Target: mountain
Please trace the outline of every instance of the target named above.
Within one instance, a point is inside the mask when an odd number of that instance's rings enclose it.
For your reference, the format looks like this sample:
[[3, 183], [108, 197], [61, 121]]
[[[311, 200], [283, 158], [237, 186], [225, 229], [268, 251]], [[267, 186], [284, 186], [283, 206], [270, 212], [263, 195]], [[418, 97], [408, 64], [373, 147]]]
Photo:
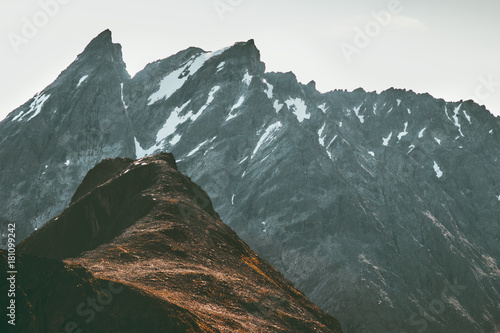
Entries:
[[[111, 33], [104, 32], [92, 41], [71, 65], [50, 85], [8, 116], [0, 125], [0, 167], [2, 171], [0, 177], [0, 200], [4, 203], [0, 215], [2, 220], [16, 222], [19, 227], [17, 231], [19, 241], [29, 235], [32, 231], [62, 211], [87, 172], [98, 162], [105, 158], [118, 156], [135, 158], [134, 142], [129, 134], [134, 130], [121, 101], [120, 83], [130, 78], [123, 63], [120, 46], [111, 43]], [[6, 224], [2, 223], [2, 234], [6, 233], [4, 228]]]
[[[162, 151], [173, 152], [180, 170], [206, 190], [223, 220], [260, 255], [271, 263], [321, 308], [338, 318], [345, 332], [494, 332], [500, 330], [500, 271], [498, 267], [500, 231], [500, 119], [472, 101], [449, 102], [424, 94], [394, 88], [378, 93], [361, 90], [318, 93], [314, 81], [301, 85], [292, 73], [267, 73], [253, 39], [213, 53], [193, 47], [148, 65], [130, 79], [109, 31], [103, 32], [54, 83], [37, 96], [51, 95], [47, 100], [34, 96], [38, 106], [30, 114], [32, 100], [12, 112], [0, 125], [0, 133], [7, 133], [0, 141], [2, 200], [8, 204], [0, 212], [3, 221], [24, 221], [21, 238], [65, 207], [85, 173], [102, 159], [112, 156], [140, 158]], [[96, 109], [93, 121], [81, 117]], [[65, 87], [66, 93], [55, 99], [59, 87]], [[81, 129], [81, 140], [75, 140], [76, 127]], [[69, 71], [79, 65], [87, 71]]]
[[[333, 332], [341, 332], [338, 322], [313, 304], [275, 269], [257, 255], [227, 226], [220, 220], [205, 192], [177, 170], [174, 158], [169, 154], [163, 153], [136, 161], [127, 159], [106, 159], [87, 174], [68, 208], [18, 245], [18, 297], [16, 301], [19, 315], [16, 325], [23, 332], [79, 331], [84, 332]], [[6, 268], [5, 250], [2, 255], [2, 266]]]

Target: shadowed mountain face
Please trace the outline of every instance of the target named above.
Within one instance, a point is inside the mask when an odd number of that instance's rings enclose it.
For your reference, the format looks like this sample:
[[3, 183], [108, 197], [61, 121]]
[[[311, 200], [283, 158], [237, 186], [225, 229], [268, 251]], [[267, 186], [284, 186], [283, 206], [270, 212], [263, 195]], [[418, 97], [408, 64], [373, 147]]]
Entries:
[[[63, 71], [55, 81], [19, 108], [0, 124], [0, 189], [0, 202], [7, 203], [1, 207], [0, 216], [19, 225], [17, 230], [18, 242], [24, 238], [51, 218], [62, 211], [87, 172], [101, 160], [110, 157], [135, 157], [131, 124], [122, 105], [120, 83], [130, 78], [122, 60], [121, 45], [111, 43], [110, 34], [103, 33], [93, 40], [69, 67]], [[2, 236], [5, 237], [5, 224], [2, 224]]]
[[[112, 44], [109, 30], [98, 36], [66, 71], [40, 94], [50, 98], [35, 97], [0, 122], [0, 131], [7, 134], [0, 139], [1, 198], [6, 204], [0, 211], [4, 228], [9, 221], [28, 221], [21, 223], [21, 239], [66, 207], [86, 171], [108, 156], [143, 157], [164, 150], [175, 155], [179, 168], [207, 191], [221, 217], [251, 247], [298, 286], [312, 300], [339, 319], [346, 332], [461, 332], [488, 332], [500, 329], [500, 271], [497, 264], [500, 257], [500, 120], [472, 101], [449, 102], [411, 91], [392, 89], [377, 94], [360, 89], [350, 92], [338, 90], [326, 93], [316, 91], [314, 81], [303, 86], [292, 73], [268, 73], [252, 40], [213, 53], [193, 47], [146, 66], [144, 70], [129, 79], [117, 45]], [[73, 140], [75, 131], [81, 131], [81, 140]], [[62, 86], [66, 94], [56, 95]]]
[[[177, 170], [172, 154], [160, 154], [136, 161], [123, 159], [105, 160], [90, 171], [79, 188], [70, 206], [18, 245], [19, 265], [18, 311], [23, 315], [17, 320], [22, 332], [63, 332], [67, 324], [86, 332], [341, 332], [338, 322], [313, 304], [275, 269], [259, 257], [228, 227], [222, 223], [205, 192]], [[2, 262], [7, 262], [3, 251]]]

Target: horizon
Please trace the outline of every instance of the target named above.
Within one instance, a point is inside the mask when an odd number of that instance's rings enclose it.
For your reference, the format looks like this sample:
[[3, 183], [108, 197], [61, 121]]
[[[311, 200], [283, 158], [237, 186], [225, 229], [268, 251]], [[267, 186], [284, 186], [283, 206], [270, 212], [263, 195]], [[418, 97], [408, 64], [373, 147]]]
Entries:
[[[500, 65], [497, 60], [500, 55], [500, 44], [494, 42], [496, 33], [500, 31], [500, 22], [493, 17], [500, 8], [500, 4], [483, 0], [474, 4], [463, 1], [436, 3], [425, 1], [400, 0], [374, 1], [363, 0], [355, 4], [345, 1], [333, 4], [322, 0], [317, 0], [307, 5], [298, 1], [290, 2], [276, 1], [269, 5], [262, 1], [250, 2], [235, 0], [194, 1], [197, 6], [170, 1], [148, 0], [144, 6], [120, 3], [118, 10], [114, 3], [101, 5], [95, 0], [84, 3], [78, 0], [42, 0], [26, 4], [2, 4], [3, 52], [0, 61], [3, 78], [0, 85], [5, 97], [0, 102], [0, 120], [26, 102], [56, 79], [60, 72], [67, 68], [95, 36], [108, 28], [113, 34], [113, 42], [120, 44], [128, 72], [132, 77], [149, 63], [166, 58], [189, 47], [198, 47], [206, 51], [213, 51], [232, 45], [236, 42], [254, 39], [267, 72], [292, 72], [303, 85], [315, 80], [317, 90], [323, 93], [339, 89], [350, 91], [360, 88], [366, 91], [379, 93], [391, 88], [429, 94], [435, 98], [452, 102], [471, 100], [487, 109], [496, 116], [500, 116]], [[139, 24], [128, 24], [135, 19]]]

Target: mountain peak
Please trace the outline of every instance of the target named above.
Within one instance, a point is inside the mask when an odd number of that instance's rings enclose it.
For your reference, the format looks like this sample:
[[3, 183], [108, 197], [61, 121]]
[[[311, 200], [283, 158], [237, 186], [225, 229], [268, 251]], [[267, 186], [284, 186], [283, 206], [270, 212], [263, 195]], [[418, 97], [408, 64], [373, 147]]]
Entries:
[[[68, 276], [67, 268], [58, 259], [65, 258], [68, 265], [85, 274], [87, 282], [111, 281], [124, 285], [145, 295], [143, 304], [158, 312], [177, 307], [184, 312], [171, 315], [173, 320], [184, 322], [186, 317], [194, 318], [194, 325], [206, 327], [193, 329], [170, 329], [160, 331], [185, 332], [243, 331], [247, 332], [268, 331], [270, 327], [283, 332], [319, 332], [330, 333], [341, 332], [338, 321], [315, 306], [273, 267], [254, 253], [228, 226], [222, 223], [207, 194], [186, 176], [176, 170], [173, 155], [159, 154], [138, 160], [108, 160], [97, 165], [94, 173], [85, 178], [82, 184], [88, 190], [86, 194], [74, 202], [61, 214], [25, 240], [19, 248], [20, 261], [32, 260], [30, 267], [38, 267], [26, 275], [34, 278], [23, 281], [19, 289], [27, 291], [26, 304], [34, 304], [32, 318], [48, 326], [40, 331], [58, 331], [65, 323], [51, 321], [53, 313], [64, 313], [60, 317], [70, 320], [75, 308], [72, 296], [50, 304], [55, 310], [47, 313], [45, 306], [48, 302], [32, 302], [43, 296], [38, 293], [45, 288], [32, 288], [46, 279], [40, 277], [47, 264], [54, 266], [54, 280]], [[126, 292], [116, 298], [108, 311], [119, 316], [126, 312], [110, 310], [112, 306], [134, 307], [136, 303], [128, 299]], [[78, 294], [82, 285], [89, 286], [85, 281], [78, 280], [62, 286], [64, 295]], [[115, 326], [104, 330], [95, 322], [86, 327], [93, 332], [110, 332], [123, 331]], [[0, 265], [7, 263], [5, 252], [0, 251]], [[95, 176], [101, 173], [106, 175], [99, 180]]]
[[112, 40], [112, 32], [108, 29], [106, 29], [98, 35], [93, 39], [91, 41], [87, 46], [84, 51], [84, 52], [92, 50], [101, 49], [99, 48], [106, 47], [112, 45], [113, 45]]
[[261, 62], [260, 56], [260, 52], [256, 46], [253, 38], [245, 42], [238, 42], [229, 48], [228, 52], [225, 52], [227, 56], [231, 56], [238, 59], [244, 63], [248, 64], [252, 74], [258, 74], [262, 75], [265, 71], [265, 64]]
[[112, 33], [108, 28], [98, 35], [87, 45], [82, 53], [78, 57], [78, 59], [86, 58], [92, 61], [105, 59], [106, 60], [119, 63], [124, 67], [125, 67], [122, 57], [122, 50], [121, 45], [117, 43], [113, 43], [112, 38]]

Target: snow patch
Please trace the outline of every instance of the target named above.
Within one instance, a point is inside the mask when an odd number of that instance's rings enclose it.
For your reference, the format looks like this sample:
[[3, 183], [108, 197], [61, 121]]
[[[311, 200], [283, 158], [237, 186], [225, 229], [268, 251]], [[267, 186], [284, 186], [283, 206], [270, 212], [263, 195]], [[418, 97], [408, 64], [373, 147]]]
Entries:
[[176, 134], [169, 142], [170, 146], [173, 146], [179, 142], [182, 136], [180, 134]]
[[299, 122], [301, 122], [305, 119], [310, 119], [310, 114], [307, 113], [307, 108], [305, 103], [302, 99], [298, 98], [290, 98], [284, 103], [286, 103], [289, 109], [291, 109], [296, 116]]
[[324, 104], [318, 105], [318, 107], [323, 113], [327, 113], [325, 112], [330, 108], [326, 106], [326, 103], [322, 103]]
[[397, 100], [397, 106], [401, 106], [400, 105], [402, 101], [401, 99], [397, 99], [396, 102]]
[[155, 150], [159, 149], [160, 147], [160, 145], [154, 145], [148, 149], [143, 149], [135, 136], [134, 139], [136, 155], [136, 158], [142, 158], [149, 155], [153, 154]]
[[392, 137], [393, 133], [391, 132], [387, 138], [383, 138], [383, 146], [388, 146], [389, 142]]
[[231, 108], [227, 118], [226, 117], [226, 121], [227, 121], [237, 116], [237, 114], [233, 114], [232, 112], [236, 109], [240, 107], [243, 103], [245, 99], [244, 95], [243, 97], [242, 95], [238, 100]]
[[373, 151], [369, 151], [368, 154], [369, 154], [373, 157], [375, 157], [375, 153]]
[[362, 105], [358, 106], [360, 107], [354, 107], [353, 111], [354, 111], [355, 114], [358, 118], [361, 123], [364, 123], [364, 116], [360, 115], [359, 112]]
[[491, 130], [490, 129], [489, 134], [493, 134], [493, 130]]
[[187, 79], [197, 71], [204, 63], [207, 59], [207, 56], [204, 52], [200, 55], [191, 57], [189, 61], [182, 67], [178, 69], [173, 71], [164, 77], [160, 83], [159, 89], [148, 98], [148, 105], [151, 105], [158, 101], [162, 99], [167, 99], [174, 93], [183, 86]]
[[211, 150], [214, 150], [214, 146], [210, 146], [203, 154], [203, 156], [207, 155]]
[[499, 202], [500, 200], [500, 195], [497, 195], [497, 198]]
[[341, 122], [343, 121], [339, 122], [339, 127], [342, 127], [343, 126], [343, 122]]
[[424, 134], [425, 130], [426, 132], [427, 127], [423, 128], [418, 134], [418, 138], [422, 138]]
[[220, 86], [214, 86], [209, 93], [206, 104], [200, 108], [200, 109], [196, 115], [194, 115], [191, 117], [192, 121], [195, 121], [203, 112], [212, 102], [214, 100], [214, 96], [216, 92], [220, 89]]
[[436, 174], [436, 175], [437, 178], [441, 178], [443, 175], [443, 173], [440, 168], [436, 161], [434, 161], [433, 167]]
[[461, 103], [459, 106], [454, 109], [454, 115], [452, 117], [454, 121], [454, 124], [458, 129], [461, 136], [464, 137], [463, 132], [462, 134], [461, 126], [459, 122], [458, 116], [460, 109], [462, 105]]
[[157, 143], [162, 141], [176, 131], [177, 126], [183, 123], [188, 120], [192, 116], [191, 111], [187, 114], [181, 117], [180, 114], [184, 109], [191, 101], [191, 99], [181, 106], [175, 108], [165, 122], [162, 128], [157, 132], [156, 139]]
[[338, 135], [335, 135], [330, 142], [326, 147], [326, 148], [330, 148], [328, 147], [337, 139]]
[[397, 137], [398, 137], [398, 142], [400, 141], [402, 137], [406, 136], [408, 134], [407, 130], [408, 126], [408, 122], [405, 122], [404, 127], [404, 128], [403, 132], [400, 132]]
[[70, 160], [66, 160], [64, 164], [67, 166], [69, 166], [70, 162]]
[[226, 122], [236, 117], [238, 115], [236, 114], [230, 114], [232, 113], [228, 114], [228, 115], [225, 120]]
[[264, 91], [269, 99], [272, 99], [273, 95], [273, 89], [274, 87], [265, 80], [262, 81], [266, 84], [267, 88], [265, 91], [264, 89]]
[[415, 149], [415, 145], [411, 145], [407, 148], [409, 148], [409, 151], [406, 153], [409, 154]]
[[234, 202], [235, 194], [232, 194], [231, 203], [233, 206], [234, 204]]
[[333, 161], [334, 161], [333, 155], [332, 154], [328, 149], [333, 142], [337, 139], [338, 135], [335, 135], [327, 146], [325, 147], [326, 151], [327, 154], [329, 158]]
[[322, 134], [326, 126], [326, 123], [324, 123], [322, 127], [318, 130], [318, 135], [321, 136], [322, 136]]
[[408, 107], [407, 110], [408, 114], [411, 114], [412, 113], [410, 109]]
[[50, 93], [49, 95], [38, 95], [36, 96], [34, 101], [30, 105], [30, 109], [23, 117], [32, 113], [34, 114], [28, 119], [27, 118], [27, 122], [29, 121], [38, 115], [41, 111], [44, 104], [48, 99], [50, 97]]
[[236, 109], [240, 107], [243, 103], [245, 99], [244, 96], [241, 96], [237, 102], [237, 103], [232, 106], [231, 111], [231, 112]]
[[246, 157], [239, 162], [238, 164], [240, 165], [245, 162], [248, 158], [248, 156]]
[[324, 146], [324, 137], [321, 136], [323, 136], [323, 132], [325, 128], [326, 124], [325, 122], [322, 127], [318, 130], [319, 143], [323, 146]]
[[173, 71], [164, 77], [160, 83], [157, 91], [148, 98], [148, 105], [151, 105], [160, 100], [169, 98], [174, 93], [184, 85], [188, 78], [196, 73], [204, 64], [208, 59], [224, 52], [227, 48], [211, 53], [204, 53], [192, 56], [185, 64], [178, 69]]
[[187, 154], [186, 157], [189, 157], [196, 153], [202, 146], [206, 144], [209, 140], [205, 140], [205, 141], [201, 143]]
[[274, 135], [275, 133], [282, 125], [280, 121], [276, 121], [278, 122], [272, 124], [266, 129], [264, 133], [259, 140], [255, 148], [250, 157], [252, 160], [254, 156], [259, 149], [262, 145], [263, 144], [274, 139]]
[[218, 64], [216, 73], [220, 72], [224, 67], [225, 63], [225, 61], [222, 62]]
[[247, 70], [242, 80], [242, 82], [246, 84], [246, 85], [250, 85], [252, 78], [253, 77], [249, 74], [248, 70]]
[[125, 110], [129, 109], [127, 108], [129, 107], [125, 104], [124, 99], [124, 93], [123, 91], [124, 87], [124, 83], [121, 83], [120, 85], [121, 89], [120, 87], [121, 91], [121, 101]]
[[[193, 120], [196, 116], [192, 114], [192, 111], [188, 112], [185, 116], [180, 116], [180, 114], [183, 110], [191, 101], [191, 99], [184, 104], [180, 107], [176, 107], [171, 113], [169, 117], [165, 122], [162, 128], [157, 132], [156, 137], [156, 143], [147, 149], [143, 149], [140, 144], [134, 136], [136, 154], [136, 158], [142, 158], [146, 156], [151, 155], [157, 150], [162, 148], [166, 138], [170, 136], [175, 133], [177, 126], [183, 123], [189, 119]], [[178, 143], [182, 136], [177, 134], [170, 139], [169, 145], [172, 146]]]
[[469, 116], [465, 110], [463, 110], [464, 115], [468, 121], [470, 125], [471, 123], [472, 125], [470, 114]]
[[279, 103], [279, 101], [277, 100], [275, 100], [273, 106], [277, 114], [280, 110], [281, 110], [284, 105], [284, 104]]
[[40, 94], [39, 92], [39, 94], [35, 96], [33, 101], [30, 105], [30, 109], [26, 112], [23, 111], [17, 115], [11, 120], [13, 121], [17, 120], [18, 122], [20, 121], [25, 117], [31, 114], [32, 114], [30, 118], [26, 120], [28, 121], [27, 122], [34, 118], [35, 117], [40, 113], [45, 102], [49, 99], [50, 95]]
[[84, 75], [86, 76], [81, 77], [76, 87], [77, 88], [87, 79], [89, 75]]
[[435, 137], [434, 136], [434, 140], [440, 145], [441, 145], [441, 139], [439, 139]]

